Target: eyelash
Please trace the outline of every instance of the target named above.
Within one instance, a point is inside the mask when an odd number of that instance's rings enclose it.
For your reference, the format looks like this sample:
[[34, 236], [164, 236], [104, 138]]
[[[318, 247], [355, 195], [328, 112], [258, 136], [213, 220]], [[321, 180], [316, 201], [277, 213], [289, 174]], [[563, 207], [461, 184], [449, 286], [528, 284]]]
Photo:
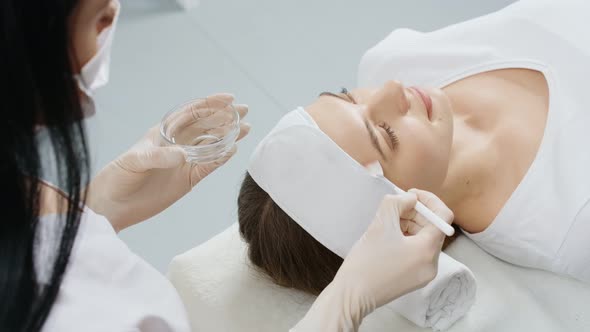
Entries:
[[397, 136], [391, 127], [386, 123], [383, 122], [378, 125], [378, 126], [385, 130], [385, 131], [388, 135], [392, 143], [393, 149], [394, 149], [398, 146], [399, 142], [399, 140]]
[[[399, 140], [393, 129], [386, 123], [382, 122], [378, 126], [385, 130], [391, 141], [394, 150], [399, 144]], [[350, 92], [344, 87], [342, 87], [340, 93], [346, 95], [348, 99], [349, 98], [352, 103], [357, 104], [354, 98]]]

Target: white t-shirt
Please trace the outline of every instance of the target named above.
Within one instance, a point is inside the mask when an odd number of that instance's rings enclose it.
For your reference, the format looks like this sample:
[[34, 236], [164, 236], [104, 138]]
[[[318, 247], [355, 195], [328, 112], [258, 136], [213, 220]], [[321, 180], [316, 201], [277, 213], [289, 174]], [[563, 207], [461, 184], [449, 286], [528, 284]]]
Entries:
[[[89, 209], [85, 209], [67, 269], [54, 305], [42, 331], [190, 331], [187, 314], [179, 296], [169, 281], [151, 266], [130, 251], [128, 247], [120, 240], [109, 222], [102, 216], [96, 214]], [[35, 264], [40, 282], [45, 283], [54, 258], [54, 246], [56, 239], [52, 230], [63, 221], [55, 215], [51, 215], [40, 218]]]
[[364, 55], [359, 68], [359, 86], [381, 86], [386, 80], [396, 79], [407, 85], [442, 87], [472, 75], [496, 69], [513, 68], [526, 68], [541, 71], [545, 76], [549, 89], [549, 110], [543, 138], [535, 159], [519, 185], [488, 228], [479, 234], [466, 234], [486, 251], [511, 263], [563, 273], [590, 283], [590, 147], [590, 70], [590, 1], [580, 0], [555, 1], [523, 0], [492, 14], [427, 33], [404, 29], [396, 30]]

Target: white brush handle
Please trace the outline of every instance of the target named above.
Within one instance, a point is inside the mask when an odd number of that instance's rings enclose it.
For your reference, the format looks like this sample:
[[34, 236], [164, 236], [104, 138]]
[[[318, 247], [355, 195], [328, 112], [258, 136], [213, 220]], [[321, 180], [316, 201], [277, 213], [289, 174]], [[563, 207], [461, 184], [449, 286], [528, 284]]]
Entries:
[[445, 234], [448, 236], [452, 236], [454, 233], [454, 228], [446, 222], [433, 212], [420, 202], [418, 201], [414, 209], [423, 216], [430, 222]]
[[[419, 201], [416, 203], [415, 210], [427, 219], [431, 223], [441, 231], [448, 236], [453, 236], [455, 231], [453, 227], [443, 220], [437, 215]], [[406, 192], [394, 184], [395, 190], [401, 194]]]

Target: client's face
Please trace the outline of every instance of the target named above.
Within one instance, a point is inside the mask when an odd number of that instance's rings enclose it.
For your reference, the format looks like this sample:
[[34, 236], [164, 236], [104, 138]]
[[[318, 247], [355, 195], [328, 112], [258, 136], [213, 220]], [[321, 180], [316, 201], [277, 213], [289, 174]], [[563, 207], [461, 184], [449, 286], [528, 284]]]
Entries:
[[403, 189], [417, 188], [433, 191], [439, 189], [446, 177], [452, 142], [453, 126], [450, 100], [441, 89], [424, 89], [406, 88], [398, 82], [390, 81], [378, 89], [358, 89], [337, 94], [324, 93], [311, 105], [305, 109], [311, 115], [323, 131], [356, 161], [365, 166], [375, 161], [380, 162], [384, 172], [384, 176]]

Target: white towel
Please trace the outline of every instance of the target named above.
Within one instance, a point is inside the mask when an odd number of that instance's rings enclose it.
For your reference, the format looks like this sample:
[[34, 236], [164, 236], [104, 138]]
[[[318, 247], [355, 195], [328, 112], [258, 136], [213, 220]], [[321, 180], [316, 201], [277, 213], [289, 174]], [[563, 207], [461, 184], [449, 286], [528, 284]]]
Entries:
[[436, 278], [425, 287], [408, 294], [394, 301], [387, 306], [420, 327], [429, 327], [436, 331], [446, 330], [467, 313], [475, 301], [476, 283], [473, 273], [464, 265], [442, 252], [439, 259], [438, 272]]

